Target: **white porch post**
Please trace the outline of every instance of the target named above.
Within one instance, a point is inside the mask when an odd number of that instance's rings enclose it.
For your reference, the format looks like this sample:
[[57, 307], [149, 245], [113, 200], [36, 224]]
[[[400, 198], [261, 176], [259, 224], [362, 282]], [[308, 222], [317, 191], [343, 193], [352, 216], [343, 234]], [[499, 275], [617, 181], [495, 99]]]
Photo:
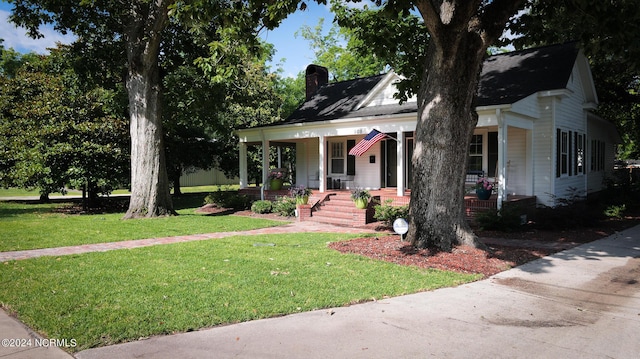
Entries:
[[269, 141], [265, 139], [263, 134], [262, 143], [262, 179], [261, 196], [262, 201], [265, 199], [264, 195], [264, 191], [267, 187], [267, 183], [269, 170]]
[[278, 168], [282, 168], [282, 155], [281, 146], [277, 146], [277, 160], [278, 164], [277, 166]]
[[400, 197], [404, 196], [404, 185], [405, 175], [404, 168], [405, 170], [404, 159], [404, 140], [402, 131], [396, 131], [397, 145], [396, 156], [397, 170], [396, 168], [397, 174], [397, 196]]
[[239, 172], [240, 188], [242, 189], [248, 187], [248, 177], [247, 154], [247, 144], [244, 142], [239, 142]]
[[327, 169], [325, 155], [325, 138], [322, 134], [319, 137], [319, 166], [318, 170], [319, 176], [319, 192], [324, 193], [326, 190], [326, 171]]
[[507, 158], [507, 145], [508, 135], [507, 125], [500, 109], [496, 109], [496, 114], [498, 125], [498, 175], [497, 182], [498, 180], [497, 207], [499, 211], [502, 208], [503, 202], [507, 200], [506, 182], [507, 180], [506, 172]]

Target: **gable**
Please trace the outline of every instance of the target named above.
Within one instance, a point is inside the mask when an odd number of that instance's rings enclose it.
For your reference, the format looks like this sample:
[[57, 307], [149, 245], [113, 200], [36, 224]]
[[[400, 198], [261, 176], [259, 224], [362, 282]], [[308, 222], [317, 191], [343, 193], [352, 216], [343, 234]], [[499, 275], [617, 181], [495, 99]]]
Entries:
[[320, 87], [314, 95], [307, 101], [306, 101], [287, 118], [284, 122], [286, 124], [291, 124], [341, 118], [346, 116], [356, 108], [361, 102], [382, 79], [386, 75], [378, 75], [370, 77], [327, 84]]
[[512, 52], [491, 56], [484, 61], [478, 88], [477, 106], [485, 106], [511, 104], [540, 91], [546, 91], [564, 89], [571, 75], [578, 53], [577, 43], [566, 43], [568, 44], [555, 45]]

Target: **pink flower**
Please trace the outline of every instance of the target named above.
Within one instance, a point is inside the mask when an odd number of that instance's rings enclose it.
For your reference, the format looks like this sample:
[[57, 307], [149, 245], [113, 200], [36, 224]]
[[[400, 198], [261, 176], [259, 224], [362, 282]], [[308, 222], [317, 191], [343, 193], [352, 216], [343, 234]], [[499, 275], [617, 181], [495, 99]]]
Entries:
[[494, 186], [493, 183], [489, 182], [486, 178], [482, 177], [477, 180], [476, 189], [483, 189], [488, 191], [492, 191]]

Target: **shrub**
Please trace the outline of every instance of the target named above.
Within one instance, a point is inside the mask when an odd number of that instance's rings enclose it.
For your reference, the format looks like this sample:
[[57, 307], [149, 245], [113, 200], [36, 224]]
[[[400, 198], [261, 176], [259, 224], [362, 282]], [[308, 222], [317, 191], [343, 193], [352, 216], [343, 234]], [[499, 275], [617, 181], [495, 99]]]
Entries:
[[251, 211], [258, 214], [271, 213], [272, 209], [272, 202], [267, 200], [258, 200], [253, 203], [251, 207]]
[[482, 211], [477, 213], [475, 219], [476, 224], [483, 230], [494, 230], [508, 232], [516, 231], [521, 229], [522, 223], [521, 217], [517, 208], [503, 208], [499, 210], [494, 210]]
[[621, 204], [623, 205], [611, 205], [607, 207], [604, 211], [604, 215], [610, 218], [612, 218], [621, 219], [623, 216], [626, 209], [626, 204]]
[[539, 229], [548, 230], [558, 230], [573, 229], [583, 227], [591, 227], [597, 224], [602, 217], [602, 212], [596, 204], [588, 205], [586, 201], [580, 201], [575, 203], [553, 207], [537, 207], [535, 215], [535, 227]]
[[385, 200], [384, 204], [379, 204], [375, 205], [374, 210], [375, 210], [374, 217], [376, 220], [383, 221], [384, 225], [388, 227], [392, 227], [394, 221], [398, 218], [403, 218], [407, 219], [409, 214], [409, 205], [398, 206], [394, 206], [390, 204], [394, 201], [390, 199]]
[[241, 195], [236, 191], [226, 191], [218, 190], [207, 195], [204, 200], [205, 204], [214, 204], [220, 207], [225, 208], [229, 208], [237, 210], [242, 210], [250, 208], [251, 200], [245, 195]]
[[280, 214], [282, 216], [291, 217], [295, 215], [296, 205], [296, 199], [292, 197], [284, 196], [276, 198], [275, 202], [273, 202], [272, 207], [273, 212]]

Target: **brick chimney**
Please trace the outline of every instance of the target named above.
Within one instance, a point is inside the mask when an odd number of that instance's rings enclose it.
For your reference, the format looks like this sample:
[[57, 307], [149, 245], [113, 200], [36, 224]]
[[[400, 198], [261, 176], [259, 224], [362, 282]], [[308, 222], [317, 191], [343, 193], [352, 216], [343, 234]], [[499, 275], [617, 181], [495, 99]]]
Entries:
[[312, 64], [307, 67], [305, 72], [306, 78], [306, 100], [309, 100], [319, 87], [323, 85], [328, 84], [328, 72], [327, 68], [318, 65]]

